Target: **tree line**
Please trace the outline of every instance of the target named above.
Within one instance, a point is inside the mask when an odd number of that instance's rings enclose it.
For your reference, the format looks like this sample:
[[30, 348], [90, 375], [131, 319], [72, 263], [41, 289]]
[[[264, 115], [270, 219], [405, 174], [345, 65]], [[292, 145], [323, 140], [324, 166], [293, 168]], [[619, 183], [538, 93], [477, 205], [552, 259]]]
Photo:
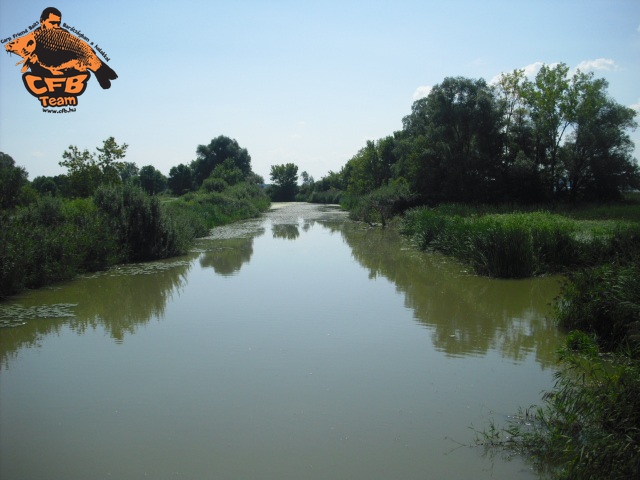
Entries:
[[410, 113], [403, 118], [401, 130], [383, 138], [368, 142], [337, 172], [331, 172], [311, 191], [324, 192], [334, 189], [344, 193], [353, 207], [353, 199], [378, 194], [391, 199], [410, 199], [413, 204], [434, 204], [452, 202], [487, 203], [540, 203], [562, 201], [602, 201], [618, 199], [624, 190], [640, 188], [640, 175], [636, 159], [632, 157], [634, 146], [627, 132], [636, 127], [635, 111], [619, 104], [608, 95], [608, 81], [580, 71], [571, 74], [566, 64], [544, 65], [533, 79], [528, 79], [522, 69], [501, 75], [493, 85], [483, 80], [449, 76], [433, 88], [427, 96], [414, 102]]

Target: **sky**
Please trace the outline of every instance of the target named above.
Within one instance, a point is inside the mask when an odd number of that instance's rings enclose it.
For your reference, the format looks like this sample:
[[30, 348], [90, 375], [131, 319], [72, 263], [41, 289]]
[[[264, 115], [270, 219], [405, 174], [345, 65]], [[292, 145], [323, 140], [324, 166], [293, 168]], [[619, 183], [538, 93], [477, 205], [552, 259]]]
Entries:
[[[541, 64], [566, 63], [574, 72], [577, 67], [609, 82], [608, 94], [617, 102], [640, 111], [640, 0], [420, 0], [348, 0], [120, 1], [64, 1], [0, 0], [0, 37], [3, 42], [37, 22], [44, 7], [54, 6], [62, 12], [62, 20], [100, 48], [118, 77], [109, 89], [101, 89], [94, 76], [79, 99], [75, 112], [59, 114], [44, 113], [39, 101], [24, 88], [17, 55], [0, 56], [0, 151], [8, 154], [33, 177], [67, 173], [58, 163], [70, 145], [94, 152], [109, 136], [129, 145], [125, 160], [141, 166], [151, 165], [167, 176], [171, 167], [196, 159], [196, 147], [222, 135], [235, 139], [251, 156], [253, 170], [269, 182], [270, 166], [292, 162], [317, 180], [340, 168], [369, 141], [383, 138], [402, 128], [402, 118], [411, 112], [412, 103], [448, 77], [484, 78], [488, 82], [505, 72], [523, 68], [533, 76]], [[636, 145], [635, 157], [640, 160], [640, 129], [629, 133]]]

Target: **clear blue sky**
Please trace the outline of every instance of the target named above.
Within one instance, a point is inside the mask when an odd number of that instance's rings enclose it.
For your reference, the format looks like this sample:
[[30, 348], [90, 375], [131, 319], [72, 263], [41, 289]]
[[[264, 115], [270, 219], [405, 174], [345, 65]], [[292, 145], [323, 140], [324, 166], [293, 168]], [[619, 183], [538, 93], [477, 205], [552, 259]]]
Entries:
[[[109, 135], [130, 145], [126, 159], [141, 166], [152, 165], [166, 175], [171, 167], [194, 159], [196, 147], [222, 134], [235, 139], [251, 153], [253, 170], [269, 181], [270, 165], [292, 162], [317, 179], [340, 168], [369, 140], [376, 140], [400, 130], [402, 117], [410, 113], [413, 100], [449, 75], [490, 80], [501, 73], [545, 63], [564, 62], [572, 68], [581, 67], [609, 80], [609, 94], [621, 104], [640, 110], [640, 0], [458, 0], [438, 1], [334, 0], [134, 1], [66, 1], [0, 0], [0, 38], [7, 38], [36, 22], [45, 6], [56, 6], [62, 13], [62, 20], [98, 44], [111, 60], [107, 63], [120, 75], [109, 90], [102, 90], [93, 77], [74, 114], [45, 114], [23, 85], [17, 56], [6, 54], [0, 59], [0, 149], [29, 171], [29, 178], [66, 173], [58, 163], [69, 144], [94, 151]], [[632, 133], [639, 159], [640, 131]]]

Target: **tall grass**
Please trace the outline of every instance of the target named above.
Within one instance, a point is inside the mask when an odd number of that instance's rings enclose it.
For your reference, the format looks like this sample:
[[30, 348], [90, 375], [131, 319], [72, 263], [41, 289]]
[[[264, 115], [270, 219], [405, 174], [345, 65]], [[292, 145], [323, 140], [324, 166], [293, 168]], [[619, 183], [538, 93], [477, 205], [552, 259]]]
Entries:
[[414, 239], [420, 248], [434, 250], [453, 256], [470, 265], [478, 274], [504, 278], [520, 278], [546, 273], [558, 272], [579, 267], [596, 265], [615, 260], [627, 261], [640, 253], [640, 224], [618, 221], [584, 221], [572, 219], [562, 215], [542, 211], [522, 213], [484, 213], [467, 206], [446, 205], [438, 208], [419, 207], [406, 212], [403, 224], [403, 231]]
[[157, 196], [150, 197], [139, 188], [128, 185], [99, 187], [93, 198], [66, 200], [45, 196], [30, 206], [11, 212], [0, 212], [0, 299], [27, 288], [36, 288], [59, 281], [70, 279], [83, 272], [99, 270], [118, 263], [152, 260], [180, 255], [187, 252], [195, 237], [206, 235], [211, 227], [255, 215], [269, 207], [269, 199], [257, 186], [238, 184], [220, 193], [192, 194], [190, 198], [163, 202]]
[[545, 406], [527, 408], [501, 428], [491, 425], [488, 431], [479, 433], [477, 443], [491, 449], [502, 448], [522, 454], [531, 460], [538, 469], [549, 477], [558, 479], [593, 480], [609, 479], [624, 480], [640, 477], [640, 364], [625, 354], [615, 353], [606, 355], [602, 354], [593, 336], [577, 331], [569, 336], [565, 346], [560, 353], [560, 369], [555, 373], [556, 382], [554, 388], [544, 395]]
[[560, 326], [568, 330], [579, 330], [595, 336], [599, 348], [607, 352], [622, 350], [631, 356], [640, 360], [640, 265], [636, 262], [622, 266], [605, 265], [572, 273], [556, 306], [556, 316]]
[[178, 219], [165, 210], [160, 203], [158, 197], [147, 195], [142, 189], [128, 185], [99, 187], [94, 196], [93, 200], [98, 209], [103, 215], [110, 231], [116, 235], [120, 249], [120, 257], [125, 261], [144, 261], [170, 257], [185, 253], [193, 240], [192, 231], [179, 228], [180, 224]]
[[104, 218], [90, 199], [77, 200], [66, 202], [50, 197], [43, 197], [37, 202], [10, 215], [5, 212], [2, 216], [0, 232], [0, 298], [27, 288], [35, 288], [61, 280], [69, 279], [81, 272], [97, 270], [120, 260], [117, 238], [109, 228]]
[[572, 332], [568, 335], [565, 346], [559, 351], [559, 369], [555, 375], [556, 382], [552, 390], [543, 395], [543, 407], [530, 407], [514, 417], [501, 429], [492, 424], [488, 431], [479, 433], [478, 442], [489, 449], [503, 448], [523, 454], [534, 462], [540, 470], [557, 479], [617, 479], [640, 478], [640, 266], [637, 261], [589, 268], [572, 273], [556, 303], [556, 318], [560, 326]]

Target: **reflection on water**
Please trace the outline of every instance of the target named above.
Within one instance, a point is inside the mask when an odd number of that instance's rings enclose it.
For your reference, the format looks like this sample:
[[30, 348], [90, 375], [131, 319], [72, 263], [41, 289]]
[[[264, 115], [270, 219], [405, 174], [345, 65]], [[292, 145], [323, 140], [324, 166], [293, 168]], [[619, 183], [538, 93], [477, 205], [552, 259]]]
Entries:
[[541, 364], [546, 365], [555, 361], [555, 353], [561, 335], [550, 317], [551, 309], [549, 303], [559, 292], [560, 277], [552, 277], [517, 280], [495, 280], [468, 274], [456, 263], [437, 255], [427, 255], [414, 251], [395, 230], [344, 228], [342, 232], [356, 259], [368, 269], [370, 278], [382, 276], [392, 281], [398, 290], [405, 295], [405, 305], [413, 310], [415, 319], [432, 328], [433, 341], [436, 348], [452, 355], [484, 354], [489, 350], [498, 350], [505, 357], [520, 361], [532, 351]]
[[26, 293], [0, 304], [0, 320], [22, 325], [0, 329], [0, 477], [4, 480], [24, 478], [230, 478], [317, 479], [534, 478], [524, 463], [487, 462], [476, 449], [456, 449], [457, 444], [444, 438], [469, 443], [469, 425], [481, 423], [491, 410], [511, 414], [518, 406], [537, 402], [541, 390], [552, 385], [550, 371], [561, 336], [549, 318], [549, 303], [559, 291], [559, 278], [504, 281], [476, 277], [446, 258], [417, 252], [394, 230], [371, 229], [351, 221], [336, 208], [296, 205], [274, 210], [262, 218], [215, 229], [187, 256], [166, 261], [123, 266], [50, 288]]
[[[41, 337], [52, 334], [59, 334], [62, 326], [67, 326], [79, 335], [88, 330], [102, 328], [115, 342], [122, 342], [126, 334], [134, 334], [140, 325], [145, 325], [153, 316], [162, 319], [167, 301], [185, 285], [192, 258], [178, 260], [171, 260], [141, 264], [123, 265], [56, 286], [26, 293], [0, 304], [0, 316], [19, 321], [21, 326], [4, 329], [0, 335], [0, 368], [7, 368], [9, 359], [21, 348], [37, 346]], [[66, 307], [60, 311], [50, 311], [57, 304], [62, 304]]]

